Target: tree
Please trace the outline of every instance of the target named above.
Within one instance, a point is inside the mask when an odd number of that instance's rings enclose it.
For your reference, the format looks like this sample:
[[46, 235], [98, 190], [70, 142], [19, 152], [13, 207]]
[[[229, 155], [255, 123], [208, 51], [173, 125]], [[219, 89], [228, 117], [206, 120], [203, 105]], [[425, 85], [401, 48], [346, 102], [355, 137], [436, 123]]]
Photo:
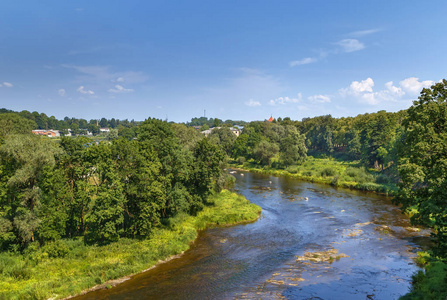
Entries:
[[227, 154], [228, 155], [230, 155], [232, 150], [233, 144], [236, 138], [236, 135], [227, 127], [222, 127], [220, 128], [215, 128], [209, 136], [210, 141], [220, 146]]
[[5, 172], [1, 181], [6, 182], [7, 194], [3, 198], [6, 202], [1, 201], [0, 205], [7, 213], [3, 218], [3, 223], [9, 223], [5, 226], [12, 228], [21, 244], [25, 245], [30, 241], [34, 241], [36, 232], [41, 222], [39, 218], [39, 211], [41, 207], [42, 193], [40, 186], [44, 176], [44, 169], [55, 166], [55, 155], [61, 153], [59, 146], [48, 139], [32, 135], [11, 135], [6, 138], [4, 143], [0, 148], [1, 163], [3, 164]]
[[433, 233], [435, 245], [434, 254], [447, 260], [447, 83], [445, 79], [428, 89], [423, 89], [417, 101], [413, 101], [413, 106], [408, 109], [408, 116], [403, 122], [403, 143], [398, 150], [399, 162], [398, 168], [401, 179], [399, 186], [399, 193], [395, 201], [401, 203], [406, 211], [414, 207], [418, 211], [410, 218], [414, 224], [421, 224], [430, 226], [434, 229]]
[[283, 163], [287, 166], [289, 165], [302, 163], [307, 157], [307, 149], [305, 145], [305, 136], [300, 134], [294, 126], [288, 125], [286, 128], [286, 137], [281, 140], [280, 147], [280, 156]]
[[0, 115], [0, 144], [5, 137], [10, 134], [31, 134], [31, 132], [37, 125], [35, 122], [25, 118], [15, 113], [4, 113]]
[[271, 160], [274, 156], [278, 153], [279, 149], [278, 145], [274, 143], [271, 143], [265, 140], [262, 140], [256, 147], [253, 152], [254, 156], [259, 160], [262, 165], [266, 165], [270, 166]]

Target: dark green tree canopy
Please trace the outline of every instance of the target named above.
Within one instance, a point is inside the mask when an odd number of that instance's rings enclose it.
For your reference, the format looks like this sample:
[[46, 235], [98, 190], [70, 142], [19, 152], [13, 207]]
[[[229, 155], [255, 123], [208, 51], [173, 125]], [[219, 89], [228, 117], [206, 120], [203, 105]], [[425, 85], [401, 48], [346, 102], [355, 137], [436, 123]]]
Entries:
[[416, 208], [417, 212], [412, 218], [413, 223], [426, 225], [433, 227], [436, 245], [435, 250], [436, 254], [447, 259], [447, 126], [447, 81], [444, 80], [428, 89], [423, 89], [418, 99], [408, 110], [408, 116], [403, 122], [403, 139], [398, 151], [399, 159], [399, 173], [401, 177], [400, 191], [396, 201], [402, 204], [404, 209]]

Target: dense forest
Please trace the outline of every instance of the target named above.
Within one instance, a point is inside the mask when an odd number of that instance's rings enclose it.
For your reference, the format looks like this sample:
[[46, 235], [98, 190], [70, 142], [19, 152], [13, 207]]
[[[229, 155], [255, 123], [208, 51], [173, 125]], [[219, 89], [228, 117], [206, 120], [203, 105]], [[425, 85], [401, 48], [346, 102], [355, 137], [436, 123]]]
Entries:
[[[351, 117], [337, 118], [327, 115], [295, 121], [289, 118], [249, 122], [201, 118], [194, 118], [186, 124], [177, 124], [150, 118], [142, 122], [112, 119], [89, 120], [70, 118], [59, 120], [41, 113], [24, 111], [15, 112], [4, 109], [0, 111], [0, 245], [1, 251], [20, 252], [48, 244], [55, 245], [57, 240], [81, 237], [87, 245], [102, 245], [117, 241], [121, 238], [149, 238], [152, 230], [180, 213], [195, 215], [207, 205], [209, 195], [222, 189], [229, 180], [223, 171], [226, 162], [244, 166], [255, 166], [292, 172], [312, 157], [355, 162], [357, 167], [346, 170], [354, 177], [362, 176], [373, 182], [391, 184], [399, 187], [394, 198], [395, 203], [402, 205], [403, 211], [412, 215], [412, 223], [432, 227], [434, 244], [432, 255], [442, 260], [447, 260], [447, 130], [447, 81], [443, 80], [430, 88], [422, 91], [418, 100], [407, 110], [393, 113], [384, 111]], [[74, 136], [54, 139], [32, 135], [30, 130], [39, 129], [71, 130]], [[85, 129], [98, 134], [100, 127], [109, 127], [117, 130], [106, 141], [96, 142], [83, 135]], [[311, 170], [304, 170], [311, 176], [331, 176], [335, 179], [342, 175], [328, 167], [317, 174]], [[229, 127], [239, 124], [242, 131], [237, 135]], [[200, 131], [211, 127], [211, 132], [206, 138]]]
[[45, 137], [35, 136], [29, 133], [34, 125], [31, 121], [15, 114], [7, 113], [1, 115], [2, 133], [0, 137], [1, 144], [0, 185], [0, 246], [2, 250], [22, 250], [34, 241], [43, 244], [65, 237], [85, 236], [85, 242], [102, 244], [115, 241], [122, 237], [148, 237], [153, 227], [180, 212], [195, 215], [207, 202], [207, 198], [213, 189], [220, 189], [224, 182], [221, 165], [225, 157], [220, 148], [210, 143], [208, 139], [182, 140], [177, 136], [181, 131], [183, 135], [196, 132], [181, 125], [175, 126], [159, 120], [149, 119], [141, 123], [137, 131], [137, 139], [117, 139], [112, 142], [94, 143], [89, 138], [62, 138], [59, 143]]

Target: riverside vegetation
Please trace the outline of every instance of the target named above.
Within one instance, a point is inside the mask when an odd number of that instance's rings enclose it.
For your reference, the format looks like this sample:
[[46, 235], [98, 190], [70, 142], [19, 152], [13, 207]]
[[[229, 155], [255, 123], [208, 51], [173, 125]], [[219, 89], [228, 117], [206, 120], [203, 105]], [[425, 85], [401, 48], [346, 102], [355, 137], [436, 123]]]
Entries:
[[226, 191], [222, 191], [209, 198], [209, 204], [194, 217], [184, 213], [178, 214], [163, 225], [153, 230], [149, 239], [139, 239], [123, 238], [116, 242], [102, 246], [94, 245], [88, 247], [81, 238], [73, 239], [63, 239], [48, 243], [42, 247], [31, 247], [22, 254], [0, 253], [0, 267], [2, 271], [0, 277], [0, 298], [9, 299], [22, 299], [27, 298], [38, 299], [59, 298], [77, 294], [93, 286], [104, 283], [107, 288], [109, 281], [142, 271], [171, 256], [179, 254], [188, 249], [191, 243], [197, 236], [197, 231], [211, 226], [222, 225], [229, 225], [257, 220], [261, 210], [259, 206], [252, 204], [242, 196]]
[[[447, 81], [443, 80], [428, 89], [423, 89], [419, 98], [408, 110], [392, 113], [383, 111], [344, 118], [334, 118], [329, 115], [295, 121], [288, 118], [247, 123], [239, 121], [197, 118], [186, 124], [173, 124], [151, 119], [141, 122], [129, 122], [101, 119], [102, 125], [116, 126], [116, 130], [102, 138], [111, 141], [96, 145], [86, 138], [63, 138], [58, 146], [49, 140], [20, 135], [34, 128], [48, 129], [49, 119], [54, 123], [54, 117], [23, 111], [19, 113], [4, 110], [0, 117], [0, 151], [2, 155], [0, 170], [0, 196], [2, 208], [0, 218], [0, 244], [3, 250], [14, 254], [32, 252], [62, 238], [81, 239], [88, 245], [100, 246], [126, 238], [140, 239], [150, 237], [151, 232], [179, 214], [195, 215], [205, 207], [213, 190], [218, 191], [225, 185], [226, 179], [222, 172], [224, 161], [229, 159], [233, 166], [255, 171], [287, 176], [344, 187], [394, 195], [394, 202], [401, 205], [403, 212], [410, 214], [413, 223], [433, 228], [433, 246], [424, 262], [426, 271], [415, 275], [413, 291], [405, 297], [419, 298], [428, 290], [443, 299], [447, 293], [436, 286], [443, 281], [447, 287], [445, 264], [447, 257], [447, 182], [446, 178], [447, 136]], [[58, 125], [79, 128], [87, 124], [85, 120], [64, 118]], [[216, 125], [207, 139], [191, 127], [201, 125], [203, 130]], [[243, 124], [242, 134], [236, 137], [228, 127]], [[95, 130], [92, 119], [89, 124]]]

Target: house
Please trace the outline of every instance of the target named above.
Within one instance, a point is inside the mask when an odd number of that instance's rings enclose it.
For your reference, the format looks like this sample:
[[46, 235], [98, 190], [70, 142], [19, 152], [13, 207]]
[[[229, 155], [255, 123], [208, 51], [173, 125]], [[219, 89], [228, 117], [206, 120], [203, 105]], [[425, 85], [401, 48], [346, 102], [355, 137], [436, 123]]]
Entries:
[[102, 133], [106, 133], [110, 132], [110, 129], [108, 128], [100, 128], [100, 132]]
[[[230, 131], [238, 137], [241, 133], [241, 130], [239, 128], [235, 127], [229, 127]], [[221, 127], [214, 127], [212, 128], [211, 128], [207, 130], [200, 132], [203, 134], [207, 137], [213, 130], [223, 128]]]
[[44, 135], [50, 137], [58, 137], [60, 136], [60, 132], [57, 130], [44, 130], [40, 129], [38, 130], [32, 130], [32, 133], [38, 135]]

